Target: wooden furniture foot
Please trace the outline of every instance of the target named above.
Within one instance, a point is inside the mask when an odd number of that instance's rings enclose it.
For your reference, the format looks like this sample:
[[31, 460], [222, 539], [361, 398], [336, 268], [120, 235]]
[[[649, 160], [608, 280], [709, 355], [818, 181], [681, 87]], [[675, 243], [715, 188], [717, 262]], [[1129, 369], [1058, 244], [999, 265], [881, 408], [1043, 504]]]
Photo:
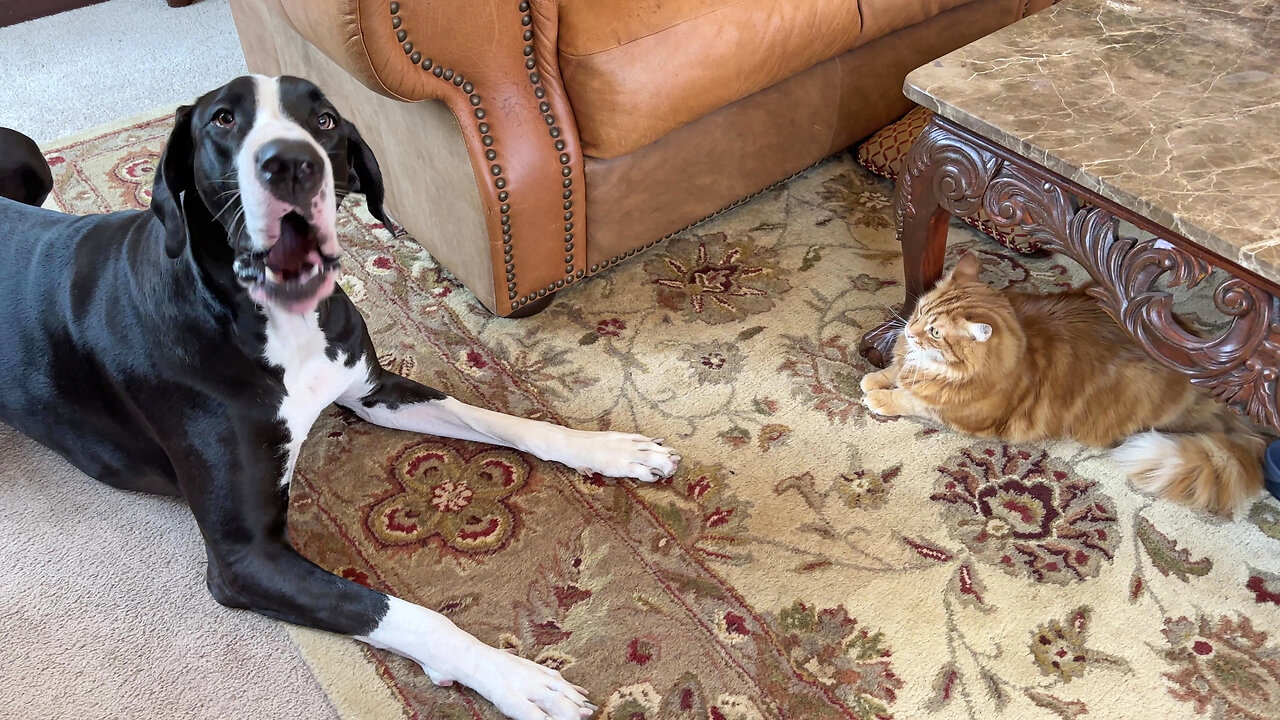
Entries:
[[860, 342], [858, 350], [861, 356], [874, 366], [878, 368], [885, 368], [892, 360], [892, 353], [893, 347], [902, 328], [902, 323], [895, 318], [891, 318], [864, 335]]

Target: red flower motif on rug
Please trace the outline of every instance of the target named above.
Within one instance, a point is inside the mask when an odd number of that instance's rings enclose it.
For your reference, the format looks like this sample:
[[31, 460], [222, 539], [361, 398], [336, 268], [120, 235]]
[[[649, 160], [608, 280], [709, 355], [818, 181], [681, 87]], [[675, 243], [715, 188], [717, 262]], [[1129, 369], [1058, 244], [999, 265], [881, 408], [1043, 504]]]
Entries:
[[1280, 648], [1267, 644], [1268, 633], [1254, 628], [1252, 621], [1244, 615], [1234, 619], [1224, 615], [1215, 620], [1199, 614], [1194, 620], [1186, 617], [1165, 620], [1164, 634], [1169, 644], [1163, 655], [1176, 669], [1164, 675], [1174, 684], [1168, 691], [1174, 698], [1194, 704], [1196, 713], [1226, 720], [1266, 720], [1276, 717], [1275, 712], [1280, 705]]
[[664, 307], [683, 312], [687, 318], [714, 324], [725, 323], [769, 310], [774, 306], [776, 296], [790, 289], [790, 285], [776, 265], [776, 251], [751, 244], [732, 242], [723, 232], [705, 235], [675, 238], [669, 242], [666, 257], [653, 257], [645, 262], [645, 269], [658, 289], [657, 300]]
[[1044, 450], [1025, 450], [990, 442], [970, 447], [938, 467], [941, 475], [931, 499], [944, 505], [943, 516], [948, 529], [975, 555], [1013, 576], [1064, 585], [1099, 575], [1104, 560], [1111, 561], [1120, 539], [1115, 507], [1109, 498], [1096, 489], [1096, 483], [1077, 476], [1070, 467], [1053, 462]]
[[402, 491], [376, 504], [368, 511], [367, 524], [374, 537], [387, 545], [423, 544], [434, 539], [457, 551], [469, 554], [493, 552], [505, 546], [518, 524], [510, 499], [525, 485], [531, 471], [528, 461], [514, 451], [489, 449], [466, 456], [452, 446], [436, 441], [426, 441], [409, 445], [390, 462], [389, 474]]
[[843, 606], [819, 610], [799, 600], [775, 616], [766, 615], [793, 667], [805, 680], [828, 688], [863, 720], [892, 717], [889, 707], [897, 698], [897, 693], [906, 684], [893, 671], [890, 660], [892, 653], [884, 644], [883, 634], [868, 629], [849, 614]]
[[148, 149], [140, 149], [127, 154], [117, 162], [112, 171], [114, 178], [120, 181], [125, 200], [136, 209], [149, 208], [157, 158], [154, 153]]

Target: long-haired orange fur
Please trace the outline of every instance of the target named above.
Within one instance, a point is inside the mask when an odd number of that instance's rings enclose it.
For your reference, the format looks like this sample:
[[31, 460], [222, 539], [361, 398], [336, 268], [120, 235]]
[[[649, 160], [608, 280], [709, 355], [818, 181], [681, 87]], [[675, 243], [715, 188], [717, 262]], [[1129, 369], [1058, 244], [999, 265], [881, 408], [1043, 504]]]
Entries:
[[1152, 361], [1083, 290], [1047, 295], [1032, 295], [993, 288], [979, 280], [980, 259], [969, 252], [937, 287], [922, 298], [895, 346], [893, 364], [861, 380], [868, 409], [881, 415], [927, 417], [968, 433], [1020, 443], [1054, 439], [1073, 439], [1090, 446], [1119, 447], [1111, 454], [1138, 487], [1191, 506], [1222, 514], [1233, 512], [1262, 487], [1261, 459], [1267, 441], [1185, 377]]

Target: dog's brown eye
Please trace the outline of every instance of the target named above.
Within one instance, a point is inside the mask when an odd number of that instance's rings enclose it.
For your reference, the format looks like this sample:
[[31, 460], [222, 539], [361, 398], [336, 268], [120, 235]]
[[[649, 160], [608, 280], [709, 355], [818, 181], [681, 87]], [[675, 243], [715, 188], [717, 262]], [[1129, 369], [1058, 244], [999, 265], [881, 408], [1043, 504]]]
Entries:
[[330, 113], [326, 112], [319, 115], [317, 119], [318, 127], [322, 130], [331, 130], [336, 127], [337, 121], [335, 117]]
[[235, 122], [235, 117], [233, 113], [225, 109], [216, 111], [213, 117], [214, 123], [220, 127], [227, 128], [231, 127]]

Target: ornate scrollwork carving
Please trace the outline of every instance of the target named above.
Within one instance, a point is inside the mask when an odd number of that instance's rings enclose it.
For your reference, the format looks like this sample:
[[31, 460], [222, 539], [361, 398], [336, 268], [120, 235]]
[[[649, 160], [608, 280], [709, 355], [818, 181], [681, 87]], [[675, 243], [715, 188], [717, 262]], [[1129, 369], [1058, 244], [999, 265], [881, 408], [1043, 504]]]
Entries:
[[1082, 206], [1050, 173], [996, 151], [980, 140], [955, 131], [934, 118], [909, 153], [897, 190], [896, 218], [900, 234], [905, 227], [910, 233], [918, 213], [932, 214], [938, 207], [964, 218], [983, 208], [994, 223], [1005, 228], [1017, 227], [1036, 238], [1047, 249], [1067, 255], [1087, 269], [1095, 284], [1090, 290], [1111, 316], [1152, 356], [1210, 391], [1216, 398], [1257, 422], [1280, 429], [1280, 408], [1277, 404], [1277, 379], [1280, 369], [1280, 300], [1243, 277], [1233, 276], [1216, 289], [1213, 299], [1218, 310], [1232, 320], [1227, 329], [1209, 338], [1189, 331], [1175, 314], [1173, 294], [1156, 286], [1163, 277], [1169, 286], [1198, 287], [1212, 272], [1210, 263], [1169, 243], [1120, 236], [1117, 214], [1126, 212], [1097, 197], [1087, 206]]
[[[954, 136], [932, 120], [924, 129], [905, 158], [896, 191], [895, 221], [899, 234], [909, 218], [916, 217], [918, 201], [911, 195], [916, 183], [924, 176], [939, 204], [958, 216], [967, 216], [975, 211], [982, 200], [988, 180], [1000, 163], [999, 159], [976, 148], [954, 142]], [[932, 213], [933, 207], [923, 209], [928, 213]]]

